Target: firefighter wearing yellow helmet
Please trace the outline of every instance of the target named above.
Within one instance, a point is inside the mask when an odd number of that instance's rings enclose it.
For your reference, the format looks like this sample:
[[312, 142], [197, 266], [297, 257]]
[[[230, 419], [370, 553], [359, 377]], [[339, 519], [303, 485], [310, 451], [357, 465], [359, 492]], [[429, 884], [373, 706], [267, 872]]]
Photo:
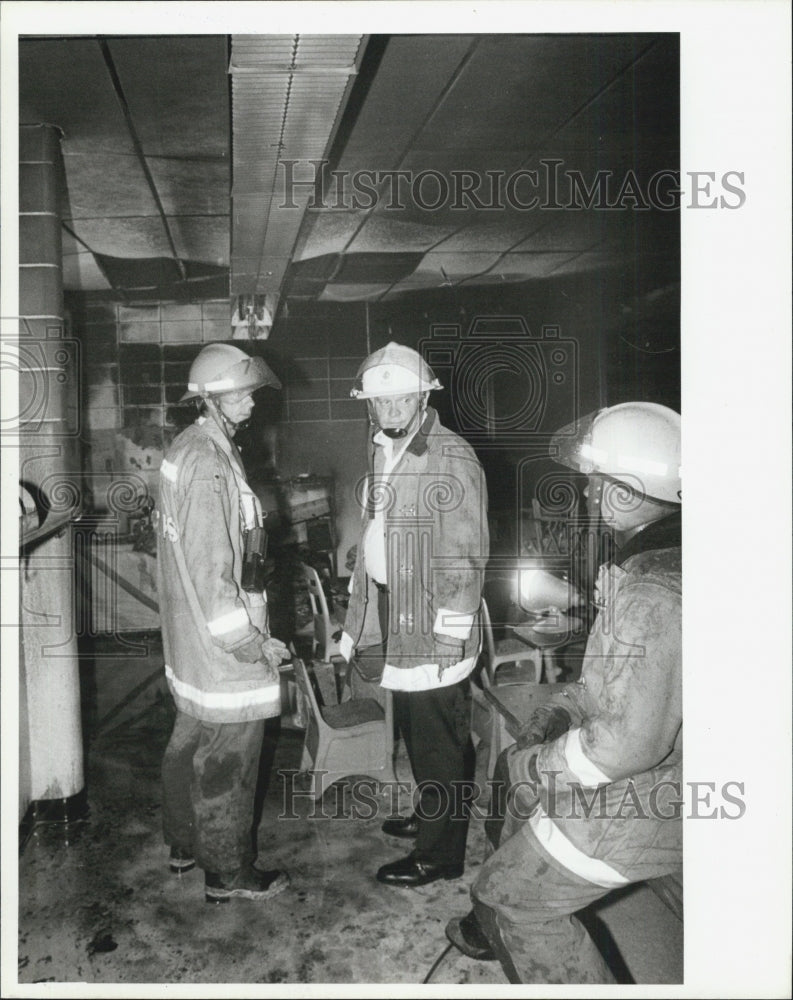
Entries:
[[[197, 865], [204, 870], [206, 901], [221, 902], [235, 897], [262, 900], [279, 893], [289, 883], [284, 872], [255, 868], [250, 849], [254, 798], [265, 719], [280, 714], [279, 663], [289, 655], [283, 643], [269, 635], [263, 579], [242, 577], [247, 548], [258, 547], [264, 531], [261, 504], [247, 483], [243, 462], [233, 439], [238, 428], [250, 418], [254, 406], [253, 391], [266, 385], [279, 389], [281, 384], [262, 358], [252, 358], [235, 346], [218, 342], [204, 347], [192, 363], [184, 402], [195, 400], [201, 407], [197, 420], [176, 437], [161, 464], [158, 509], [158, 582], [166, 678], [177, 707], [175, 726], [162, 763], [164, 840], [170, 845], [170, 869], [178, 874]], [[248, 552], [248, 566], [263, 560], [263, 552]]]
[[472, 885], [473, 911], [448, 923], [447, 936], [465, 954], [478, 959], [499, 959], [510, 983], [574, 984], [611, 983], [615, 977], [575, 913], [618, 886], [680, 872], [682, 862], [681, 535], [680, 416], [666, 406], [632, 401], [603, 409], [561, 430], [552, 440], [551, 454], [558, 461], [588, 476], [589, 487], [618, 543], [616, 558], [601, 568], [596, 589], [597, 614], [587, 642], [579, 681], [565, 685], [532, 715], [515, 744], [499, 757], [495, 776], [510, 788], [501, 822], [488, 823], [488, 835], [495, 850]]
[[341, 649], [356, 671], [371, 677], [367, 664], [377, 664], [380, 686], [393, 692], [394, 715], [405, 741], [420, 795], [414, 814], [385, 821], [383, 832], [416, 843], [407, 857], [382, 866], [375, 877], [386, 885], [415, 886], [463, 875], [468, 811], [461, 798], [473, 775], [473, 750], [470, 737], [470, 677], [480, 649], [479, 612], [484, 569], [488, 556], [487, 495], [483, 470], [472, 448], [461, 438], [442, 426], [434, 409], [428, 405], [429, 393], [442, 387], [419, 353], [403, 345], [391, 342], [365, 359], [351, 395], [368, 403], [373, 432], [371, 466], [365, 489], [361, 490], [362, 520]]

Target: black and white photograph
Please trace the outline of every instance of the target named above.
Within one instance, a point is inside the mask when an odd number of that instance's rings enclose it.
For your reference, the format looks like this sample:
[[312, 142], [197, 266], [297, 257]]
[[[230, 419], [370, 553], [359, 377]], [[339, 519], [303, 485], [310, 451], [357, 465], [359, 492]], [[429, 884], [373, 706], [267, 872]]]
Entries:
[[2, 3], [2, 330], [2, 993], [4, 997], [417, 995], [586, 996], [787, 997], [791, 982], [790, 291], [790, 6], [780, 2], [487, 2], [475, 7], [436, 3]]

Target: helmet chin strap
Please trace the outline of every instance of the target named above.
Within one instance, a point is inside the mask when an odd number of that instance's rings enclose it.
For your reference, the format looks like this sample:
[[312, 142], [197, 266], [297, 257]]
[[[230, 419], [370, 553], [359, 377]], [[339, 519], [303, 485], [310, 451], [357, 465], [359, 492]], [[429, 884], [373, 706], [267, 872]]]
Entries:
[[225, 413], [220, 402], [215, 400], [210, 396], [206, 396], [205, 401], [210, 413], [218, 426], [230, 440], [233, 438], [238, 430], [243, 429], [250, 421], [233, 422]]

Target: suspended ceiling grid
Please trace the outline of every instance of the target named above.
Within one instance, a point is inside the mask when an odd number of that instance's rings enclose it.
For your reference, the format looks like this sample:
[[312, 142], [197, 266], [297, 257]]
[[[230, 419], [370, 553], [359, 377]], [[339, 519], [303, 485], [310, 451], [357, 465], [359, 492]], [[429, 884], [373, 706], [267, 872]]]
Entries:
[[[562, 159], [564, 168], [579, 170], [589, 184], [599, 169], [620, 178], [631, 168], [645, 181], [657, 169], [678, 167], [677, 41], [674, 36], [391, 36], [364, 106], [337, 165], [338, 171], [377, 170], [438, 171], [452, 184], [452, 171], [466, 170], [483, 179], [488, 171], [538, 170], [542, 176], [542, 159]], [[299, 260], [290, 294], [326, 299], [389, 298], [402, 292], [453, 285], [520, 281], [617, 266], [640, 254], [672, 261], [679, 251], [676, 213], [541, 210], [451, 208], [451, 197], [437, 210], [427, 211], [406, 198], [404, 209], [388, 209], [390, 189], [383, 183], [376, 206], [368, 211], [309, 210], [295, 259]], [[486, 183], [479, 194], [487, 205]]]
[[295, 209], [275, 205], [280, 161], [331, 158], [335, 171], [437, 171], [449, 179], [454, 171], [490, 172], [541, 169], [542, 159], [557, 158], [589, 180], [601, 169], [621, 178], [629, 168], [644, 180], [655, 170], [678, 168], [678, 38], [672, 35], [400, 36], [199, 36], [24, 39], [20, 45], [20, 121], [56, 123], [64, 132], [65, 190], [65, 287], [90, 291], [112, 289], [121, 297], [206, 297], [252, 292], [337, 301], [388, 298], [423, 289], [532, 280], [618, 267], [657, 276], [659, 286], [675, 274], [680, 250], [677, 212], [452, 209], [448, 203], [431, 212], [407, 201], [401, 210], [389, 209], [382, 184], [376, 205], [367, 210], [345, 205], [310, 208], [307, 187], [294, 194]]
[[229, 195], [230, 173], [227, 42], [225, 37], [29, 38], [20, 42], [20, 122], [56, 124], [61, 130], [65, 172], [64, 225], [64, 283], [67, 288], [91, 291], [114, 288], [131, 294], [148, 286], [188, 285], [199, 298], [220, 290], [227, 295], [229, 256]]

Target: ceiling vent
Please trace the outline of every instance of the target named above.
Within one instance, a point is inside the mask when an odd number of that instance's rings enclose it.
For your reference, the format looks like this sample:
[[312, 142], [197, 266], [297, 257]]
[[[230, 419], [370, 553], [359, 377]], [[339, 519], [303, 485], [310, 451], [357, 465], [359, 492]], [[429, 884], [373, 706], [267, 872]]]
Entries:
[[238, 296], [266, 296], [268, 308], [275, 312], [284, 277], [312, 191], [313, 162], [326, 158], [345, 108], [363, 53], [365, 36], [271, 35], [233, 35], [231, 40], [232, 126], [232, 161], [231, 292], [234, 307]]

